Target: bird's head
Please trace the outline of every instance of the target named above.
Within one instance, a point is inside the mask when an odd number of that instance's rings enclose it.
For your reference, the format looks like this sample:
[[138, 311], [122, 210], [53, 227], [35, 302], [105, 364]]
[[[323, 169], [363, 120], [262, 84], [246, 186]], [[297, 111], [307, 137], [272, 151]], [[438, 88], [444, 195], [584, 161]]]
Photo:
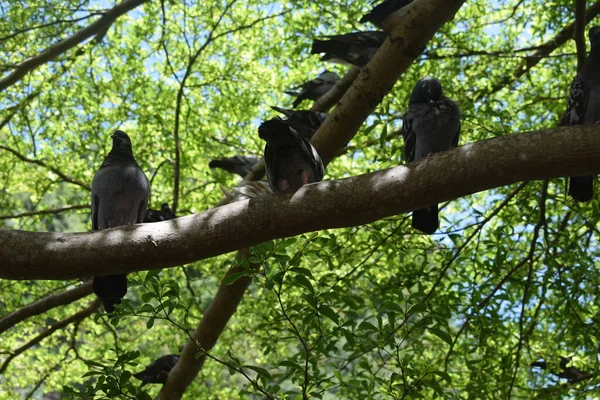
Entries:
[[412, 92], [409, 100], [409, 104], [421, 102], [426, 102], [435, 101], [439, 100], [442, 96], [442, 86], [440, 82], [436, 78], [430, 77], [426, 77], [421, 79], [416, 83]]
[[594, 26], [589, 29], [588, 36], [592, 47], [596, 47], [596, 46], [600, 45], [600, 26]]
[[116, 130], [111, 136], [113, 143], [113, 148], [123, 149], [127, 149], [131, 152], [132, 146], [131, 141], [129, 137], [125, 132], [120, 130]]

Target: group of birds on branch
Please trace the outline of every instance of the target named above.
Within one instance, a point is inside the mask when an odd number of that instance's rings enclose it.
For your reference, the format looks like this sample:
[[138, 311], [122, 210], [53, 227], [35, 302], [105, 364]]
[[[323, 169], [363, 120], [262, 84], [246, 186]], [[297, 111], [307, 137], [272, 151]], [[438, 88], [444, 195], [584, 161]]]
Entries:
[[[310, 141], [328, 114], [318, 112], [271, 107], [276, 111], [284, 115], [285, 119], [278, 117], [263, 122], [258, 129], [259, 137], [266, 141], [264, 156], [268, 185], [260, 181], [251, 183], [244, 181], [228, 195], [232, 201], [256, 197], [270, 192], [293, 191], [308, 183], [321, 181], [325, 171], [322, 160]], [[92, 180], [92, 223], [93, 231], [144, 222], [154, 222], [176, 218], [167, 203], [163, 203], [160, 210], [147, 210], [151, 188], [148, 179], [135, 160], [130, 139], [125, 132], [117, 129], [112, 136], [112, 148]], [[459, 107], [456, 102], [444, 96], [441, 83], [433, 77], [426, 77], [416, 82], [409, 99], [408, 109], [403, 119], [402, 135], [405, 141], [404, 156], [407, 163], [457, 147], [461, 127]], [[590, 55], [572, 83], [566, 116], [568, 125], [593, 124], [600, 119], [600, 27], [592, 27], [589, 32], [592, 49]], [[314, 40], [312, 53], [325, 53], [322, 60], [346, 63], [361, 67], [365, 65], [385, 40], [386, 36], [381, 30], [330, 36], [325, 40]], [[106, 311], [111, 313], [127, 292], [127, 279], [125, 273], [95, 277], [93, 281], [94, 292], [102, 301]], [[316, 78], [287, 93], [297, 97], [292, 107], [297, 107], [306, 99], [317, 100], [333, 88], [339, 80], [339, 75], [326, 70]], [[245, 178], [259, 159], [254, 157], [235, 156], [211, 161], [208, 167], [224, 169]], [[432, 205], [426, 208], [414, 211], [412, 217], [413, 228], [432, 235], [438, 228], [438, 206]], [[386, 0], [375, 8], [360, 21], [380, 26], [388, 15], [408, 4], [413, 0]], [[569, 193], [576, 201], [590, 201], [593, 195], [593, 176], [570, 178]]]

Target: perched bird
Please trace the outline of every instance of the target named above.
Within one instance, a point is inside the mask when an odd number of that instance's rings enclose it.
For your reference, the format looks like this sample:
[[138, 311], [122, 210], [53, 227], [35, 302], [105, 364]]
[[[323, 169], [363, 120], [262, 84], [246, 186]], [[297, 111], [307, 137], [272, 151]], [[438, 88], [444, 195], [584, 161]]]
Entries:
[[[150, 193], [150, 187], [147, 177], [137, 164], [132, 152], [132, 145], [129, 137], [124, 131], [116, 130], [112, 136], [112, 147], [93, 179], [91, 188], [92, 226], [93, 231], [138, 223], [143, 221]], [[109, 313], [114, 312], [114, 304], [120, 303], [122, 298], [127, 293], [127, 281], [126, 274], [117, 274], [95, 277], [93, 281], [93, 291], [102, 300], [105, 310]]]
[[258, 197], [264, 195], [273, 193], [268, 183], [264, 181], [250, 181], [242, 180], [238, 185], [229, 191], [221, 185], [221, 189], [226, 198], [231, 202], [240, 201]]
[[412, 0], [385, 0], [376, 6], [367, 14], [362, 17], [360, 21], [362, 23], [370, 22], [374, 25], [381, 28], [384, 20], [387, 16], [391, 14], [412, 2]]
[[253, 167], [259, 160], [258, 158], [250, 156], [242, 156], [236, 155], [236, 156], [212, 160], [209, 163], [209, 168], [219, 168], [224, 170], [230, 173], [234, 173], [244, 178], [250, 171]]
[[[410, 96], [408, 109], [404, 119], [402, 134], [405, 141], [404, 151], [406, 162], [418, 160], [432, 154], [448, 150], [458, 145], [460, 130], [460, 112], [457, 104], [443, 95], [441, 83], [437, 79], [430, 77], [425, 77], [417, 82]], [[438, 207], [436, 203], [428, 208], [414, 211], [412, 217], [412, 227], [428, 234], [434, 233], [438, 227]]]
[[153, 222], [157, 222], [169, 220], [177, 218], [177, 217], [173, 212], [167, 203], [161, 203], [161, 209], [159, 210], [148, 209], [146, 210], [143, 222], [146, 223]]
[[[591, 51], [583, 66], [574, 79], [571, 85], [566, 116], [567, 125], [585, 125], [589, 124], [600, 123], [600, 26], [595, 26], [590, 29], [588, 34], [591, 45]], [[593, 196], [593, 187], [594, 175], [586, 176], [571, 177], [569, 184], [569, 195], [575, 200], [579, 202], [586, 202], [591, 200]]]
[[[571, 361], [571, 357], [562, 357], [561, 355], [559, 365], [560, 371], [551, 370], [550, 372], [560, 378], [567, 379], [571, 383], [575, 383], [585, 379], [588, 379], [594, 376], [594, 374], [587, 372], [585, 372], [573, 366], [567, 366]], [[545, 360], [533, 362], [529, 365], [533, 367], [538, 367], [544, 370], [548, 368], [547, 362]]]
[[354, 65], [360, 67], [364, 66], [377, 51], [384, 42], [386, 38], [385, 32], [381, 31], [365, 31], [363, 32], [354, 32], [346, 34], [329, 36], [324, 36], [329, 40], [324, 40], [314, 39], [311, 50], [311, 54], [325, 53], [321, 60], [337, 63]]
[[285, 121], [280, 118], [276, 117], [261, 124], [258, 130], [260, 138], [266, 141], [264, 157], [265, 161], [267, 178], [273, 192], [298, 189], [304, 184], [321, 181], [324, 174], [324, 166], [318, 153], [311, 143], [301, 135]]
[[308, 140], [310, 140], [314, 134], [325, 120], [329, 114], [306, 110], [291, 110], [274, 106], [271, 106], [272, 109], [286, 116], [285, 121], [300, 134]]
[[142, 371], [132, 375], [137, 379], [142, 381], [142, 386], [149, 383], [155, 383], [164, 384], [166, 381], [169, 373], [179, 360], [180, 356], [173, 354], [163, 356], [152, 362]]
[[305, 99], [316, 101], [317, 100], [335, 86], [335, 85], [340, 79], [339, 75], [334, 72], [328, 71], [326, 70], [320, 74], [317, 78], [313, 79], [298, 86], [292, 88], [293, 90], [298, 89], [302, 89], [299, 91], [285, 91], [286, 94], [297, 97], [293, 104], [293, 108], [296, 108]]

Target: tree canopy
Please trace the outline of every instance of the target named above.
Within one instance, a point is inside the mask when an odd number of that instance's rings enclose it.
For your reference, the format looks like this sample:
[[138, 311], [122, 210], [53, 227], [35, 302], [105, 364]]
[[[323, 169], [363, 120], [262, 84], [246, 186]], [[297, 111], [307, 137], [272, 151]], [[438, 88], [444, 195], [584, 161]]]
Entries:
[[[373, 6], [367, 2], [325, 0], [280, 2], [262, 0], [176, 1], [125, 0], [121, 2], [35, 0], [0, 2], [0, 229], [0, 310], [0, 399], [109, 398], [128, 399], [325, 398], [584, 398], [598, 396], [599, 230], [600, 202], [576, 203], [567, 194], [565, 174], [600, 172], [597, 127], [559, 128], [573, 78], [589, 46], [586, 29], [598, 21], [600, 2], [564, 0], [417, 0], [384, 22], [389, 39], [363, 69], [325, 63], [309, 52], [313, 38], [375, 28], [357, 22]], [[237, 155], [262, 157], [264, 144], [256, 132], [259, 123], [276, 115], [269, 106], [291, 107], [294, 98], [283, 92], [313, 78], [327, 68], [344, 77], [328, 98], [303, 102], [300, 107], [331, 113], [312, 141], [327, 163], [324, 181], [287, 194], [268, 195], [229, 205], [224, 192], [237, 187], [239, 176], [207, 167], [211, 159]], [[117, 128], [129, 133], [137, 161], [151, 182], [150, 208], [168, 203], [179, 219], [84, 235], [62, 235], [90, 231], [90, 184], [111, 145], [110, 134]], [[462, 114], [461, 147], [405, 166], [400, 128], [415, 81], [429, 75], [441, 80], [446, 95], [459, 103]], [[108, 272], [129, 272], [129, 293], [112, 317], [101, 309], [88, 280], [95, 263]], [[169, 353], [182, 356], [164, 384], [143, 385], [131, 375]], [[411, 228], [409, 211], [440, 199], [440, 229], [428, 236]], [[260, 179], [264, 172], [258, 165], [247, 178]]]

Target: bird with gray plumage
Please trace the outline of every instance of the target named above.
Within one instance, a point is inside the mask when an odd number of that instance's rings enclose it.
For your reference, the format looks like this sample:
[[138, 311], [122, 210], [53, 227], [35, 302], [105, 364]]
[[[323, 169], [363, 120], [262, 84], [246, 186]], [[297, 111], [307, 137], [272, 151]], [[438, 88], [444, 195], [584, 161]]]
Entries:
[[173, 212], [167, 203], [161, 203], [161, 210], [146, 209], [145, 216], [143, 221], [144, 223], [159, 222], [169, 220], [177, 218], [177, 217]]
[[209, 168], [217, 168], [222, 169], [230, 173], [237, 174], [243, 178], [251, 171], [255, 164], [259, 162], [259, 158], [254, 157], [250, 156], [241, 156], [237, 155], [235, 156], [212, 160], [209, 163]]
[[325, 120], [329, 114], [307, 110], [293, 110], [272, 106], [271, 107], [272, 109], [286, 116], [285, 121], [300, 134], [307, 139], [310, 140], [314, 134]]
[[301, 135], [285, 121], [277, 117], [262, 123], [258, 129], [259, 137], [266, 141], [264, 158], [268, 182], [274, 192], [299, 189], [304, 184], [321, 181], [324, 174], [324, 166], [318, 153], [309, 141]]
[[[583, 66], [574, 79], [570, 88], [570, 93], [566, 115], [566, 120], [568, 125], [583, 125], [600, 123], [600, 26], [595, 26], [590, 29], [588, 34], [591, 45], [591, 51]], [[585, 202], [590, 201], [593, 197], [593, 191], [594, 175], [586, 176], [571, 177], [569, 180], [569, 195], [575, 200], [579, 202]]]
[[[457, 146], [461, 127], [460, 122], [460, 113], [458, 105], [452, 100], [444, 96], [441, 83], [437, 79], [430, 77], [426, 77], [417, 82], [410, 96], [408, 109], [404, 118], [402, 133], [405, 142], [404, 155], [407, 163], [423, 158], [436, 153], [448, 150]], [[428, 234], [434, 233], [438, 228], [439, 223], [438, 216], [438, 207], [437, 203], [427, 208], [414, 211], [412, 217], [412, 227]]]
[[[137, 163], [132, 152], [132, 145], [129, 137], [124, 131], [116, 130], [112, 136], [112, 147], [93, 179], [91, 188], [92, 226], [93, 231], [140, 223], [143, 221], [148, 203], [150, 192], [150, 186], [146, 176]], [[93, 289], [96, 295], [102, 300], [105, 310], [109, 313], [114, 312], [114, 305], [120, 303], [127, 291], [127, 282], [126, 273], [93, 277]]]
[[362, 17], [360, 21], [362, 23], [370, 22], [377, 27], [382, 28], [382, 24], [386, 17], [412, 2], [412, 0], [386, 0], [376, 6], [367, 14]]
[[223, 193], [230, 203], [239, 201], [246, 200], [254, 198], [273, 193], [268, 183], [264, 181], [249, 181], [243, 180], [238, 183], [236, 187], [232, 188], [231, 191], [227, 190], [222, 184], [220, 187]]
[[165, 384], [165, 383], [170, 372], [172, 370], [179, 360], [180, 356], [175, 354], [172, 354], [163, 356], [152, 362], [142, 371], [132, 375], [137, 379], [142, 381], [141, 387], [149, 383]]
[[311, 50], [311, 54], [325, 53], [320, 60], [361, 67], [368, 63], [368, 62], [381, 46], [387, 37], [384, 31], [365, 31], [363, 32], [354, 32], [346, 34], [326, 36], [327, 40], [314, 39]]
[[326, 70], [320, 74], [317, 78], [313, 79], [298, 86], [292, 88], [292, 90], [301, 89], [300, 91], [284, 91], [286, 94], [297, 97], [292, 106], [295, 109], [303, 100], [307, 99], [315, 101], [317, 100], [335, 86], [335, 85], [340, 79], [339, 75], [334, 72], [328, 71]]

